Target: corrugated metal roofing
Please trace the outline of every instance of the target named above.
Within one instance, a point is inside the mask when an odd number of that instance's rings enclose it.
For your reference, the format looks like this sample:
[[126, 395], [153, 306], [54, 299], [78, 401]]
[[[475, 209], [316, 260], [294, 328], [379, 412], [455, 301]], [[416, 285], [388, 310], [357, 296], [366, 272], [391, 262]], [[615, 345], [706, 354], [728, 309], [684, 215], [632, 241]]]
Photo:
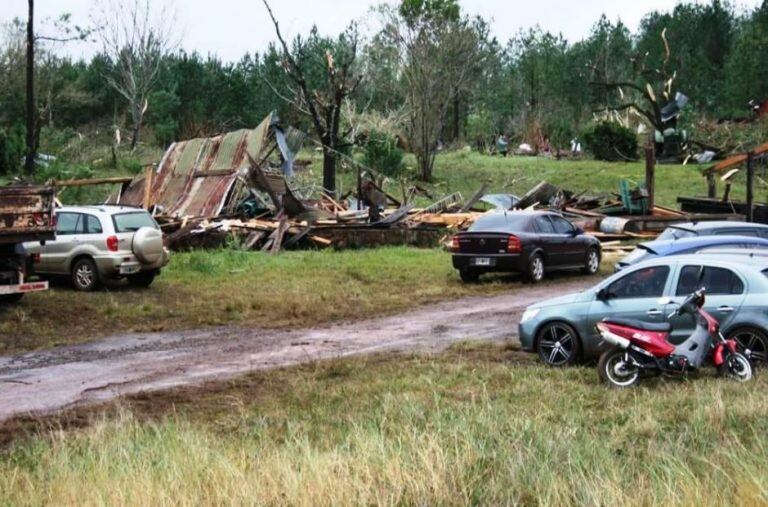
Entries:
[[[263, 157], [272, 116], [270, 114], [256, 129], [244, 129], [208, 138], [201, 138], [178, 142], [170, 146], [152, 176], [150, 195], [150, 202], [161, 208], [163, 214], [171, 216], [214, 216], [220, 214], [240, 173], [244, 172], [249, 164], [247, 153], [257, 161]], [[137, 177], [120, 196], [119, 203], [140, 206], [144, 199], [145, 175]], [[204, 174], [217, 170], [215, 175]]]

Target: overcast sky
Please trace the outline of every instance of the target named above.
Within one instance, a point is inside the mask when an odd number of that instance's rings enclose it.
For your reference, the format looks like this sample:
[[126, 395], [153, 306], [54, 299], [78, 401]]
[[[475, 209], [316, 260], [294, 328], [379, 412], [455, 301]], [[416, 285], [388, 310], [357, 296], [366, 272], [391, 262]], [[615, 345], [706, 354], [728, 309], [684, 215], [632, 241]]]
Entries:
[[[604, 13], [613, 21], [620, 19], [634, 31], [644, 13], [655, 9], [671, 10], [678, 0], [459, 0], [465, 12], [481, 15], [492, 24], [493, 34], [504, 43], [519, 30], [538, 25], [552, 32], [560, 32], [572, 42], [587, 36], [593, 23]], [[182, 37], [182, 47], [189, 51], [195, 50], [203, 54], [215, 54], [225, 60], [237, 60], [247, 52], [262, 51], [275, 36], [261, 0], [168, 0], [174, 3], [177, 15], [176, 25]], [[365, 20], [371, 6], [383, 3], [379, 0], [271, 0], [272, 7], [286, 35], [306, 34], [314, 23], [323, 34], [337, 34], [352, 20]], [[63, 13], [70, 13], [75, 24], [86, 25], [99, 0], [36, 0], [36, 18], [56, 17]], [[26, 18], [27, 0], [0, 0], [0, 20], [8, 21], [15, 17]], [[91, 56], [96, 49], [95, 44], [79, 43], [67, 47], [69, 54]], [[761, 0], [737, 0], [737, 6], [751, 8], [759, 4]], [[163, 5], [167, 0], [152, 0], [154, 4]]]

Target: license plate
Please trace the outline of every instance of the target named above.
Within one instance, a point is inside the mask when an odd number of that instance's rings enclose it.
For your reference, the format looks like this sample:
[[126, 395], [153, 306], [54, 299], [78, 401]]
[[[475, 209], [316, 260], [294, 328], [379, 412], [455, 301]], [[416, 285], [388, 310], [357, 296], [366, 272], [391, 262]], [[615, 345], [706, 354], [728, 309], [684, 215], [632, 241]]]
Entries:
[[491, 264], [491, 259], [489, 258], [474, 258], [474, 264], [477, 266], [490, 266]]
[[120, 274], [131, 274], [136, 273], [140, 270], [140, 266], [121, 266], [120, 269]]

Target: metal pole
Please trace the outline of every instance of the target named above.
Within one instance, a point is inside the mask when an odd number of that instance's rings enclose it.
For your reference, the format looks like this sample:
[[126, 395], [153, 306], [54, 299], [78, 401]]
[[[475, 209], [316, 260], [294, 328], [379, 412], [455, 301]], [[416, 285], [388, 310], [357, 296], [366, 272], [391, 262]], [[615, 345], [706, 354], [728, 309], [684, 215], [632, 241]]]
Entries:
[[752, 152], [748, 152], [747, 155], [747, 189], [746, 187], [747, 222], [754, 222], [754, 211], [753, 207], [754, 203], [754, 156]]

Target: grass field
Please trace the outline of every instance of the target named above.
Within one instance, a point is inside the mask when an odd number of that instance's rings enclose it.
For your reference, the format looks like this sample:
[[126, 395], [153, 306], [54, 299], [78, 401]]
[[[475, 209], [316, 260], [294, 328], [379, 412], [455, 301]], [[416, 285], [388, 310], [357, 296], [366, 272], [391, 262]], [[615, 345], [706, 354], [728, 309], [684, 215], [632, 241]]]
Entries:
[[148, 290], [136, 290], [123, 285], [89, 293], [77, 293], [65, 282], [54, 283], [53, 290], [29, 295], [19, 304], [0, 307], [0, 353], [12, 353], [46, 346], [78, 342], [122, 331], [157, 331], [229, 324], [277, 327], [287, 326], [306, 327], [329, 321], [384, 315], [421, 304], [463, 296], [495, 293], [520, 288], [519, 277], [496, 276], [479, 285], [464, 285], [451, 265], [450, 255], [443, 250], [393, 247], [358, 251], [292, 251], [274, 255], [233, 250], [203, 251], [174, 254], [169, 266]]
[[55, 422], [29, 439], [17, 441], [0, 456], [0, 503], [9, 505], [74, 504], [80, 505], [273, 504], [290, 505], [433, 504], [618, 505], [751, 505], [768, 503], [768, 403], [764, 394], [768, 384], [764, 376], [745, 386], [706, 375], [689, 382], [653, 381], [638, 389], [618, 392], [599, 385], [594, 367], [547, 369], [508, 347], [466, 344], [437, 357], [376, 357], [349, 359], [251, 375], [234, 382], [162, 394], [138, 396], [93, 414], [91, 423], [79, 429], [65, 431]]

